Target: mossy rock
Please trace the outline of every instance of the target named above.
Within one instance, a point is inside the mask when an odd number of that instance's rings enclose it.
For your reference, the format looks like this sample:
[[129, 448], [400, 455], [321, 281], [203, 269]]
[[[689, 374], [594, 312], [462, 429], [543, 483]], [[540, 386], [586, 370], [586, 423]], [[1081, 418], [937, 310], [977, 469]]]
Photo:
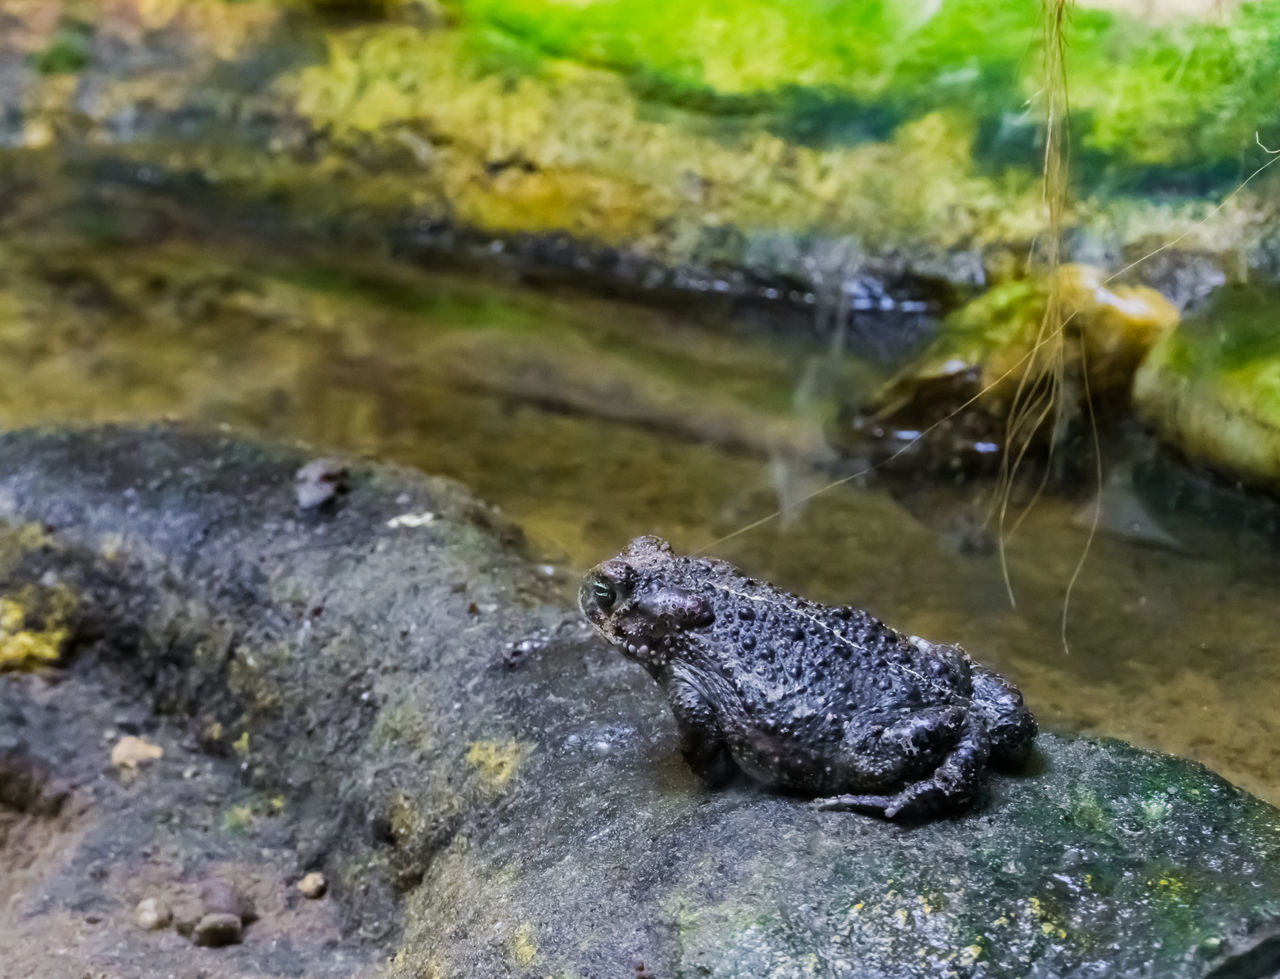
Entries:
[[[948, 0], [933, 4], [874, 1], [847, 4], [801, 0], [781, 5], [762, 0], [595, 0], [454, 0], [449, 4], [464, 20], [492, 25], [540, 51], [621, 71], [641, 91], [676, 101], [738, 109], [772, 110], [774, 125], [796, 136], [838, 141], [882, 134], [928, 107], [962, 107], [983, 134], [984, 154], [1006, 159], [1031, 147], [1031, 130], [1014, 119], [1021, 103], [1041, 91], [1040, 62], [1026, 50], [1040, 39], [1039, 9], [1018, 0]], [[1225, 171], [1241, 148], [1241, 131], [1220, 109], [1230, 103], [1243, 118], [1275, 121], [1280, 89], [1280, 18], [1273, 5], [1256, 1], [1201, 19], [1182, 15], [1155, 23], [1144, 7], [1119, 3], [1077, 6], [1068, 25], [1071, 104], [1087, 167], [1106, 159], [1132, 172], [1152, 168]]]
[[[324, 870], [341, 913], [339, 931], [280, 933], [280, 921], [299, 923], [298, 902], [276, 901], [222, 962], [236, 975], [544, 976], [653, 975], [684, 976], [1046, 977], [1061, 976], [1265, 977], [1280, 967], [1280, 812], [1192, 763], [1111, 742], [1043, 735], [1026, 771], [991, 778], [970, 812], [916, 826], [816, 810], [806, 802], [742, 786], [709, 793], [684, 766], [662, 694], [645, 674], [595, 639], [549, 577], [521, 554], [516, 530], [457, 485], [386, 466], [352, 464], [349, 490], [329, 512], [297, 512], [292, 476], [307, 454], [168, 427], [0, 435], [0, 519], [47, 531], [0, 536], [0, 584], [57, 579], [80, 598], [69, 619], [76, 650], [53, 695], [34, 687], [0, 686], [0, 737], [4, 764], [38, 774], [23, 783], [84, 785], [84, 805], [58, 859], [39, 862], [11, 921], [0, 915], [0, 947], [20, 961], [73, 919], [82, 935], [84, 910], [113, 923], [130, 913], [130, 881], [181, 880], [223, 859], [243, 868], [295, 852], [298, 867]], [[177, 728], [155, 765], [118, 790], [92, 775], [103, 722], [123, 695], [163, 708]], [[190, 971], [200, 950], [123, 927], [107, 943], [70, 939], [63, 958], [79, 971]], [[207, 772], [198, 784], [183, 775], [188, 764]]]
[[1138, 414], [1167, 442], [1193, 461], [1249, 484], [1280, 493], [1280, 332], [1277, 328], [1277, 295], [1272, 292], [1236, 288], [1220, 291], [1213, 301], [1155, 347], [1135, 376], [1133, 396]]
[[1045, 441], [1067, 430], [1072, 420], [1127, 404], [1134, 371], [1148, 351], [1177, 325], [1179, 310], [1159, 292], [1146, 286], [1109, 283], [1100, 269], [1071, 263], [1060, 267], [1051, 279], [1017, 278], [997, 285], [945, 317], [929, 345], [870, 397], [848, 440], [856, 444], [868, 434], [905, 432], [904, 438], [923, 432], [924, 445], [913, 457], [927, 457], [930, 439], [942, 443], [953, 460], [969, 446], [990, 464], [996, 462], [1019, 404], [1025, 417], [1034, 417], [1045, 405], [1043, 379], [1056, 376], [1056, 402], [1033, 435]]

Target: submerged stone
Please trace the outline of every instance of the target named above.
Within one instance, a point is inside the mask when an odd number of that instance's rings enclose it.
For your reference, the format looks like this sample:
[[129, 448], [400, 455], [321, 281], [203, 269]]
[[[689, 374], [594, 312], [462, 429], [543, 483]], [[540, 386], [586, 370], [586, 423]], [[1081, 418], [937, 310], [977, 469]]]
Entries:
[[[79, 783], [85, 815], [63, 858], [39, 863], [22, 899], [0, 914], [0, 950], [19, 957], [45, 942], [77, 900], [129, 915], [140, 896], [96, 885], [97, 878], [159, 880], [165, 874], [223, 874], [213, 862], [275, 865], [261, 854], [288, 853], [332, 882], [333, 901], [258, 901], [259, 922], [220, 954], [238, 975], [542, 976], [651, 974], [657, 976], [1053, 977], [1058, 976], [1264, 977], [1280, 969], [1280, 812], [1193, 763], [1112, 742], [1043, 735], [1024, 773], [993, 776], [967, 814], [910, 826], [815, 807], [744, 785], [707, 792], [682, 762], [667, 705], [646, 675], [589, 635], [566, 597], [521, 552], [518, 531], [455, 484], [391, 467], [352, 463], [349, 495], [322, 520], [298, 519], [292, 478], [304, 454], [170, 427], [0, 435], [0, 520], [49, 528], [42, 542], [0, 549], [0, 583], [7, 589], [55, 570], [82, 598], [71, 623], [76, 651], [52, 696], [18, 685], [0, 686], [0, 727], [49, 732], [48, 766], [75, 777], [83, 753], [101, 740], [94, 702], [124, 696], [159, 706], [191, 737], [174, 736], [175, 754], [126, 787]], [[190, 969], [200, 951], [131, 929], [101, 947], [76, 937], [66, 954], [76, 967], [157, 972]], [[340, 906], [342, 940], [300, 922]], [[405, 510], [436, 514], [430, 523], [390, 525]], [[513, 663], [509, 644], [535, 634], [540, 641]], [[183, 765], [200, 765], [206, 785], [193, 792]], [[202, 824], [218, 801], [236, 818]], [[298, 876], [279, 871], [277, 894]]]

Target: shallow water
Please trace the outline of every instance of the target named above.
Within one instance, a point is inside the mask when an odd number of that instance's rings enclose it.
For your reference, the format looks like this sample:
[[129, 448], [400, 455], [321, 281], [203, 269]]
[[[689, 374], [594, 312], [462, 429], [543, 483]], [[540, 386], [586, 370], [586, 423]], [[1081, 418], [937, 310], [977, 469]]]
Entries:
[[[703, 547], [821, 486], [833, 472], [820, 435], [834, 392], [848, 399], [884, 374], [875, 366], [828, 355], [811, 341], [787, 343], [734, 322], [521, 287], [517, 282], [415, 270], [380, 258], [198, 227], [157, 207], [86, 205], [72, 195], [30, 203], [0, 222], [0, 425], [179, 417], [386, 458], [456, 477], [523, 523], [535, 548], [563, 569], [566, 590], [580, 571], [642, 532], [662, 534], [683, 550]], [[816, 598], [861, 604], [906, 632], [957, 642], [1019, 683], [1045, 727], [1110, 735], [1198, 759], [1280, 804], [1280, 644], [1275, 607], [1280, 574], [1273, 505], [1215, 489], [1130, 436], [1113, 441], [1102, 525], [1072, 596], [1065, 651], [1061, 626], [1064, 591], [1088, 538], [1087, 496], [1046, 494], [1006, 549], [1017, 605], [1009, 603], [999, 558], [983, 525], [990, 484], [947, 480], [852, 481], [711, 549], [761, 576]]]

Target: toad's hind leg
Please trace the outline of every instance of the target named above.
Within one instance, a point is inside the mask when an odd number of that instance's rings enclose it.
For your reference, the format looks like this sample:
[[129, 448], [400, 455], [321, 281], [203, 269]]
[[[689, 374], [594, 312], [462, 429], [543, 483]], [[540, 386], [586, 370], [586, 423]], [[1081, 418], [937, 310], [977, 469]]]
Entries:
[[920, 818], [961, 808], [969, 803], [983, 772], [989, 753], [982, 720], [967, 714], [962, 723], [959, 740], [930, 776], [908, 784], [898, 792], [890, 794], [846, 794], [816, 801], [817, 808], [824, 810], [869, 810], [879, 812], [891, 819], [898, 817]]
[[1024, 705], [1021, 693], [1003, 677], [975, 664], [972, 670], [973, 692], [973, 708], [982, 715], [990, 744], [993, 763], [1009, 766], [1017, 765], [1027, 757], [1037, 733], [1037, 726], [1034, 718]]

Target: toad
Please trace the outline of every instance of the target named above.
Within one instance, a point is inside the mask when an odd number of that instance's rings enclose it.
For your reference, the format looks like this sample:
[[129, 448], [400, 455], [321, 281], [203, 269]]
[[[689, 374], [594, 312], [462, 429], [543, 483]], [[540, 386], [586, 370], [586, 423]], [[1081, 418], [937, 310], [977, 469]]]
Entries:
[[682, 753], [694, 772], [711, 785], [721, 785], [739, 771], [771, 788], [817, 797], [819, 808], [870, 811], [889, 817], [922, 818], [966, 807], [991, 763], [1015, 763], [1026, 756], [1038, 729], [1018, 690], [1001, 676], [971, 661], [960, 647], [902, 635], [859, 608], [820, 605], [751, 578], [721, 560], [676, 555], [664, 540], [648, 536], [635, 539], [620, 555], [598, 565], [585, 576], [580, 591], [580, 608], [599, 634], [646, 669], [663, 689], [676, 720]]

